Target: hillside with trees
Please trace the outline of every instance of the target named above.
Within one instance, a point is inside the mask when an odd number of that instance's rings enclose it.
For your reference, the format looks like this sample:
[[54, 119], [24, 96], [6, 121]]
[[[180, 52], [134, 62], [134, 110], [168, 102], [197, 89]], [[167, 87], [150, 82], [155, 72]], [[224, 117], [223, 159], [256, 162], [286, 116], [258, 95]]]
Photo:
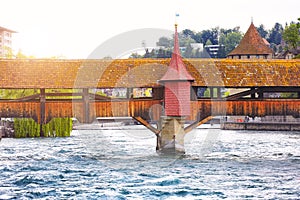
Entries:
[[[215, 54], [215, 58], [224, 58], [238, 45], [244, 34], [241, 32], [239, 27], [235, 27], [231, 29], [226, 29], [217, 27], [206, 30], [196, 31], [185, 29], [179, 32], [179, 40], [182, 56], [186, 58], [207, 58], [212, 57], [209, 51], [209, 47], [219, 48], [217, 54]], [[284, 27], [281, 23], [275, 23], [272, 29], [267, 30], [263, 24], [259, 25], [257, 29], [261, 36], [267, 40], [274, 52], [275, 57], [284, 51], [299, 48], [300, 44], [300, 17], [297, 22], [286, 23]], [[142, 55], [135, 53], [130, 56], [132, 58], [170, 58], [172, 53], [173, 45], [173, 38], [163, 36], [156, 42], [157, 48], [155, 49], [145, 49], [145, 53]]]

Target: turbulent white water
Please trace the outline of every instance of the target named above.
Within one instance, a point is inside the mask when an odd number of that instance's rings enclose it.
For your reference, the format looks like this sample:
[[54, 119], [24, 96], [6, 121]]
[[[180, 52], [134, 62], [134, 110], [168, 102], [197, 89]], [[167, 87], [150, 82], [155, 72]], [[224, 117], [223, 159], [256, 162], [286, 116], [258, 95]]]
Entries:
[[196, 129], [185, 137], [186, 156], [158, 155], [155, 151], [156, 139], [153, 133], [139, 126], [127, 126], [122, 128], [113, 130], [87, 130], [73, 131], [71, 137], [67, 138], [14, 139], [4, 138], [0, 143], [0, 199], [182, 199], [221, 199], [225, 198], [234, 199], [299, 199], [300, 195], [300, 132], [257, 132], [223, 131], [216, 129], [210, 130]]

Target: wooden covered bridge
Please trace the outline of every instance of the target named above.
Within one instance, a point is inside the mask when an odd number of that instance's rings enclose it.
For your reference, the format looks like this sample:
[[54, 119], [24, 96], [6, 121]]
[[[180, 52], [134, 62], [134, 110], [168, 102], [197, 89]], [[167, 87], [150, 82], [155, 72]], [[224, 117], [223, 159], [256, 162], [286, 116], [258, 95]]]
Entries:
[[[146, 120], [158, 120], [163, 113], [164, 95], [164, 87], [157, 82], [165, 73], [169, 65], [170, 59], [137, 59], [115, 60], [42, 60], [29, 59], [21, 60], [0, 59], [0, 89], [4, 90], [18, 89], [25, 90], [30, 89], [34, 91], [31, 95], [19, 97], [14, 99], [5, 99], [1, 96], [0, 105], [0, 117], [9, 117], [32, 118], [41, 124], [46, 123], [56, 117], [75, 117], [83, 123], [90, 123], [98, 117], [140, 117]], [[191, 90], [191, 114], [187, 120], [201, 120], [209, 116], [228, 115], [243, 115], [254, 116], [277, 115], [291, 115], [295, 117], [300, 117], [300, 60], [240, 60], [226, 59], [222, 60], [200, 59], [183, 60], [188, 71], [195, 78]], [[125, 90], [123, 96], [108, 96], [97, 93], [101, 89], [120, 89]], [[150, 91], [148, 95], [133, 95], [137, 88], [143, 88]], [[227, 96], [223, 94], [225, 90], [234, 89], [243, 89], [241, 92]], [[287, 94], [289, 95], [274, 96], [265, 94]], [[205, 90], [210, 90], [206, 96], [202, 95]]]

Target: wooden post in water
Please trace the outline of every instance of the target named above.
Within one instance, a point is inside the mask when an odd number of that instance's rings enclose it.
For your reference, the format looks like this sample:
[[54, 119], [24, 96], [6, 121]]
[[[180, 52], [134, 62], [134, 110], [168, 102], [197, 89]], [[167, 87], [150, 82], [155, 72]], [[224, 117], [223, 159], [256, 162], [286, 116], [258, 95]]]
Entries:
[[88, 88], [84, 88], [83, 91], [83, 97], [82, 95], [83, 103], [83, 123], [90, 123], [89, 115], [90, 111], [89, 102], [89, 90]]
[[46, 100], [45, 89], [43, 88], [41, 89], [40, 90], [40, 123], [39, 121], [40, 125], [40, 137], [44, 137], [45, 136], [42, 128], [43, 126], [46, 122], [45, 107]]

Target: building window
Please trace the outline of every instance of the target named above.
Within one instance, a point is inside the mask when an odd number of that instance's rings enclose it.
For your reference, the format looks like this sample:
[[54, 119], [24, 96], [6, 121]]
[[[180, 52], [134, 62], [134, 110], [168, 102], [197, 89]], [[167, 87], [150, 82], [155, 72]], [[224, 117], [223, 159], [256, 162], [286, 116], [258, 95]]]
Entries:
[[152, 97], [152, 88], [133, 88], [133, 98], [137, 98], [148, 97]]
[[247, 59], [250, 59], [250, 55], [247, 55]]

